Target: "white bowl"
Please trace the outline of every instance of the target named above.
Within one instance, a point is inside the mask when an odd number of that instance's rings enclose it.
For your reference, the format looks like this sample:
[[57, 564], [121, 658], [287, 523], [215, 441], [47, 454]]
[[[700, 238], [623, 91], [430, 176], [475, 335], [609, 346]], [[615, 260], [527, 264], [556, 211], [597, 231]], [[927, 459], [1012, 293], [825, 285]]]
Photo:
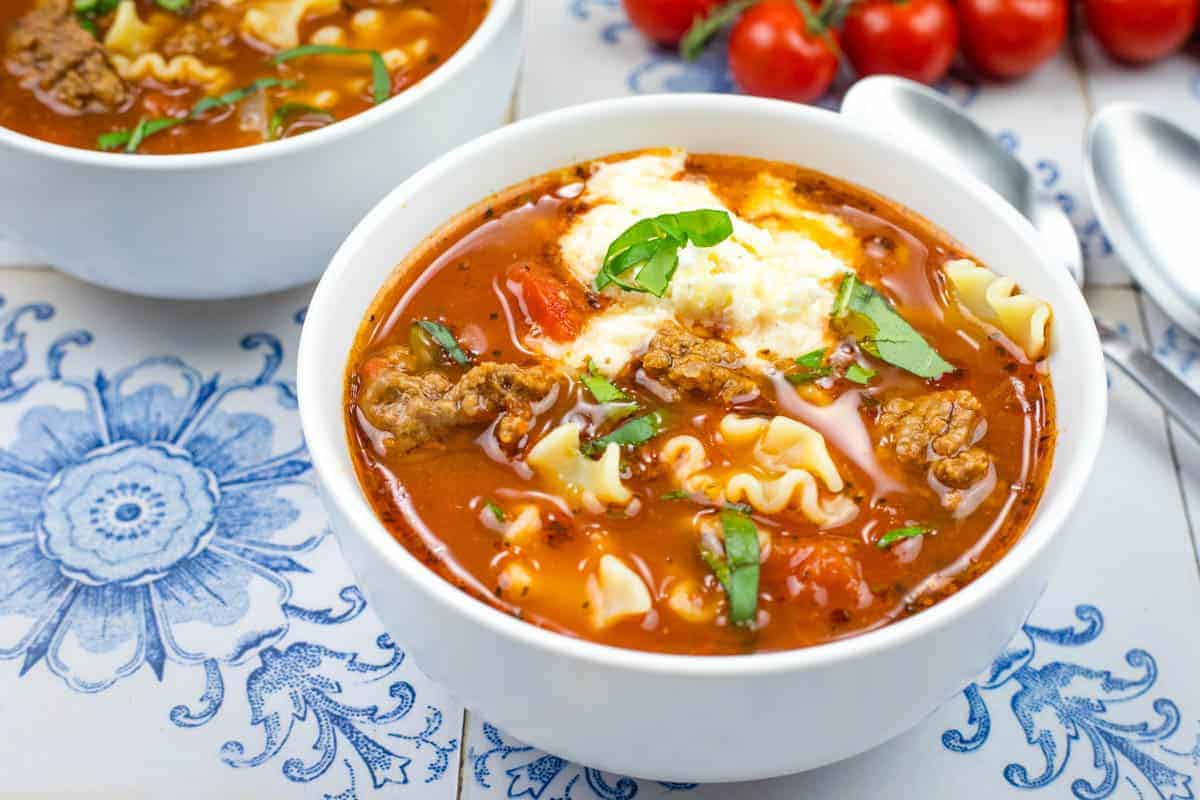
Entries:
[[388, 190], [442, 153], [502, 124], [513, 97], [521, 44], [522, 0], [495, 0], [478, 30], [453, 56], [423, 80], [382, 105], [328, 127], [293, 139], [216, 152], [161, 156], [112, 154], [56, 145], [0, 127], [0, 238], [11, 238], [52, 265], [89, 282], [136, 294], [185, 299], [234, 297], [283, 289], [317, 278], [346, 234]]
[[[864, 751], [910, 728], [977, 676], [1016, 632], [1045, 586], [1062, 545], [1064, 525], [1088, 478], [1101, 441], [1106, 411], [1106, 382], [1098, 339], [1086, 303], [1066, 272], [1049, 263], [1033, 228], [988, 188], [889, 142], [885, 136], [831, 112], [780, 102], [714, 95], [678, 95], [616, 100], [575, 107], [533, 118], [485, 136], [443, 157], [396, 189], [366, 217], [336, 254], [309, 307], [299, 350], [299, 401], [304, 432], [341, 546], [380, 616], [425, 672], [456, 694], [466, 705], [520, 739], [573, 760], [619, 773], [670, 781], [725, 781], [761, 778], [814, 768]], [[875, 190], [933, 220], [992, 268], [1016, 278], [1025, 290], [1054, 305], [1052, 372], [1057, 397], [1059, 438], [1049, 485], [1029, 529], [1009, 554], [975, 582], [923, 613], [862, 636], [807, 649], [745, 656], [700, 657], [653, 654], [604, 646], [552, 633], [514, 619], [465, 594], [425, 567], [387, 533], [358, 485], [347, 445], [342, 377], [360, 319], [397, 262], [447, 219], [497, 190], [552, 169], [602, 155], [656, 146], [680, 146], [694, 152], [730, 153], [797, 163]]]

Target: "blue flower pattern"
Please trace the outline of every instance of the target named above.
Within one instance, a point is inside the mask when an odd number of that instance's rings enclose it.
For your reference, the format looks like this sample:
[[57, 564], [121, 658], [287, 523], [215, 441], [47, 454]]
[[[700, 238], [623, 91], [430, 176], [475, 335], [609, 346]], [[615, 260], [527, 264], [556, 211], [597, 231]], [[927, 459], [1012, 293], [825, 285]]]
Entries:
[[986, 695], [1016, 688], [1009, 705], [1027, 743], [1036, 750], [1042, 762], [1033, 768], [1021, 763], [1009, 763], [1002, 772], [1006, 782], [1019, 789], [1037, 789], [1050, 786], [1066, 775], [1077, 743], [1085, 742], [1091, 751], [1090, 766], [1099, 777], [1076, 777], [1070, 784], [1072, 794], [1080, 800], [1099, 800], [1113, 796], [1119, 786], [1126, 785], [1140, 797], [1167, 800], [1194, 800], [1190, 775], [1168, 763], [1168, 756], [1190, 758], [1194, 767], [1200, 742], [1190, 753], [1173, 750], [1163, 744], [1179, 730], [1181, 717], [1177, 705], [1168, 698], [1154, 698], [1136, 722], [1122, 721], [1130, 715], [1115, 713], [1118, 707], [1144, 697], [1158, 680], [1158, 665], [1145, 650], [1131, 649], [1124, 656], [1129, 675], [1064, 661], [1038, 659], [1038, 643], [1076, 648], [1095, 641], [1104, 629], [1103, 615], [1095, 606], [1079, 605], [1075, 615], [1084, 626], [1049, 629], [1027, 624], [1002, 655], [996, 657], [988, 674], [964, 690], [970, 731], [946, 730], [942, 736], [943, 747], [958, 754], [978, 751], [990, 738], [993, 722]]
[[[295, 413], [294, 388], [274, 379], [282, 347], [273, 337], [252, 334], [242, 341], [243, 348], [267, 352], [263, 369], [253, 380], [225, 385], [173, 358], [148, 359], [111, 376], [102, 371], [86, 381], [61, 375], [61, 359], [51, 362], [46, 374], [17, 384], [8, 372], [3, 411], [15, 422], [15, 437], [0, 446], [0, 505], [8, 511], [0, 524], [0, 658], [22, 658], [21, 674], [42, 663], [78, 691], [99, 692], [147, 664], [160, 679], [168, 662], [238, 664], [259, 647], [278, 640], [288, 630], [289, 572], [300, 568], [294, 557], [317, 546], [326, 531], [297, 530], [294, 497], [314, 491], [305, 479], [309, 466], [300, 439], [277, 432], [274, 420]], [[14, 351], [24, 361], [23, 344], [18, 339]]]
[[[385, 659], [378, 663], [308, 641], [283, 642], [295, 623], [317, 630], [355, 620], [367, 606], [357, 586], [342, 587], [337, 608], [310, 608], [295, 601], [293, 578], [312, 569], [304, 560], [327, 537], [325, 518], [311, 519], [304, 510], [317, 504], [309, 460], [299, 433], [294, 384], [277, 378], [284, 346], [268, 333], [247, 334], [240, 343], [245, 352], [262, 354], [262, 367], [251, 379], [233, 380], [202, 374], [177, 357], [148, 358], [112, 374], [100, 370], [85, 379], [64, 373], [69, 350], [92, 343], [92, 333], [74, 330], [49, 345], [42, 370], [31, 369], [24, 324], [52, 319], [55, 309], [45, 302], [19, 306], [0, 318], [0, 475], [0, 659], [19, 660], [18, 676], [43, 666], [77, 692], [98, 693], [147, 667], [160, 682], [169, 667], [200, 670], [205, 685], [196, 703], [173, 706], [168, 717], [179, 729], [204, 726], [216, 716], [225, 702], [225, 669], [258, 661], [245, 680], [252, 725], [264, 729], [262, 751], [246, 758], [241, 742], [227, 742], [219, 756], [231, 768], [258, 767], [284, 752], [300, 722], [312, 721], [316, 759], [287, 758], [280, 769], [288, 780], [306, 784], [327, 773], [341, 752], [349, 786], [341, 796], [358, 797], [355, 760], [374, 788], [408, 783], [417, 756], [423, 782], [443, 780], [459, 742], [439, 736], [444, 714], [428, 705], [416, 727], [417, 692], [410, 681], [394, 679], [405, 655], [386, 635], [376, 639]], [[378, 686], [388, 707], [380, 711]]]
[[310, 720], [317, 733], [311, 749], [318, 755], [311, 765], [294, 756], [282, 764], [282, 772], [290, 781], [307, 782], [327, 772], [338, 754], [339, 741], [344, 741], [356, 754], [370, 776], [373, 788], [379, 789], [388, 783], [407, 784], [413, 759], [396, 751], [397, 744], [409, 743], [415, 751], [430, 751], [424, 782], [431, 783], [443, 777], [449, 766], [449, 758], [457, 749], [457, 739], [450, 738], [443, 745], [432, 739], [442, 728], [443, 716], [439, 709], [427, 706], [423, 729], [415, 734], [388, 729], [408, 716], [415, 706], [416, 692], [409, 681], [394, 681], [387, 686], [391, 708], [383, 709], [373, 703], [351, 704], [346, 695], [392, 676], [405, 657], [387, 635], [381, 635], [376, 645], [389, 656], [383, 664], [364, 661], [356, 653], [340, 652], [311, 642], [295, 642], [282, 651], [270, 646], [259, 652], [261, 664], [250, 675], [246, 687], [254, 725], [264, 728], [264, 746], [258, 754], [246, 758], [244, 744], [232, 740], [222, 747], [222, 759], [232, 767], [255, 767], [275, 757], [289, 740], [297, 723]]
[[[596, 769], [581, 767], [556, 756], [543, 753], [532, 747], [508, 740], [502, 732], [491, 724], [483, 723], [482, 730], [484, 739], [489, 746], [485, 749], [470, 748], [466, 756], [476, 785], [483, 789], [494, 789], [492, 769], [502, 769], [508, 785], [499, 784], [506, 798], [530, 798], [534, 800], [630, 800], [639, 794], [641, 783], [631, 777], [609, 775]], [[664, 792], [685, 792], [695, 788], [697, 784], [664, 782], [653, 782]]]

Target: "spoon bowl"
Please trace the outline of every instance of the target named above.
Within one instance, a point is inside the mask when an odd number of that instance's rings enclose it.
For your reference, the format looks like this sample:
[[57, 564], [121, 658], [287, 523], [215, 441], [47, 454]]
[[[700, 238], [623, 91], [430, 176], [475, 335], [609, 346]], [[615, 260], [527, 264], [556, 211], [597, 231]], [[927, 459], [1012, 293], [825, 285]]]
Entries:
[[1196, 212], [1200, 205], [1200, 141], [1177, 125], [1131, 104], [1114, 104], [1104, 109], [1094, 119], [1089, 130], [1087, 180], [1093, 206], [1114, 250], [1135, 279], [1174, 322], [1195, 337], [1200, 337], [1200, 269], [1196, 269], [1197, 245], [1193, 238]]
[[1076, 234], [1067, 216], [1053, 199], [1041, 196], [1032, 175], [998, 140], [944, 96], [918, 83], [890, 76], [874, 76], [858, 81], [846, 95], [842, 107], [842, 114], [880, 126], [890, 137], [943, 161], [953, 163], [994, 190], [1032, 222], [1043, 236], [1056, 260], [1062, 263], [1079, 285], [1084, 283], [1084, 265]]

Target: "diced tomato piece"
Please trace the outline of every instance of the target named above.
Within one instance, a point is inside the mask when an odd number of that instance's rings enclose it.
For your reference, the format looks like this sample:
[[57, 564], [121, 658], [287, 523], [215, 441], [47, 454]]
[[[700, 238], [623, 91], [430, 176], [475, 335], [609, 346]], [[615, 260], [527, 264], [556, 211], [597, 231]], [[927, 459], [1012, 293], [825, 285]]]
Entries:
[[764, 579], [782, 580], [784, 594], [794, 600], [805, 599], [820, 608], [860, 609], [870, 605], [874, 598], [864, 577], [861, 563], [853, 552], [853, 544], [821, 537], [799, 543], [793, 547], [778, 547], [776, 556], [764, 564]]
[[581, 309], [573, 300], [567, 285], [561, 280], [527, 264], [519, 264], [508, 268], [507, 275], [510, 287], [518, 296], [522, 309], [531, 323], [537, 326], [544, 334], [557, 341], [564, 342], [576, 338], [582, 326], [583, 316]]
[[368, 383], [373, 381], [389, 364], [388, 360], [382, 357], [374, 356], [362, 362], [359, 366], [358, 371], [359, 375], [363, 381]]

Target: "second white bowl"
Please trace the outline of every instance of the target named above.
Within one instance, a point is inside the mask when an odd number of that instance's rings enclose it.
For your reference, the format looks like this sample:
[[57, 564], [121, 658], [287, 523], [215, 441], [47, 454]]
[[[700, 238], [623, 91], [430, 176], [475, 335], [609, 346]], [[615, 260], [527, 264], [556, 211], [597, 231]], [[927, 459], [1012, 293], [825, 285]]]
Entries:
[[489, 13], [473, 36], [444, 64], [419, 83], [381, 105], [323, 129], [288, 140], [208, 153], [156, 156], [103, 153], [56, 145], [0, 128], [0, 238], [13, 239], [50, 264], [91, 283], [136, 294], [181, 299], [223, 298], [274, 291], [315, 279], [351, 228], [389, 189], [440, 154], [502, 124], [513, 97], [521, 45], [522, 0], [492, 0]]

